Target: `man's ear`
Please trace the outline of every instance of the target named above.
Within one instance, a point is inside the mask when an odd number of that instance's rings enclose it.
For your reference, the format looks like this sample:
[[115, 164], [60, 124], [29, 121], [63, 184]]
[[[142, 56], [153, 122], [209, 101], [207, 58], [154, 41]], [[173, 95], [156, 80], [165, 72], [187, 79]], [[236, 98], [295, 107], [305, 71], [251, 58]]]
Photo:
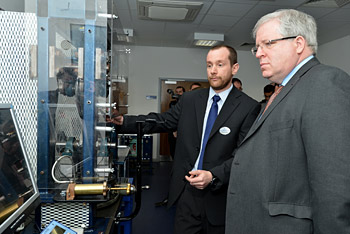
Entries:
[[233, 64], [232, 69], [232, 76], [236, 75], [237, 71], [238, 73], [239, 68], [239, 64], [238, 63], [234, 63], [236, 64]]
[[300, 54], [303, 52], [307, 45], [306, 45], [307, 43], [304, 37], [300, 36], [297, 36], [295, 40], [296, 46], [296, 51], [299, 55]]

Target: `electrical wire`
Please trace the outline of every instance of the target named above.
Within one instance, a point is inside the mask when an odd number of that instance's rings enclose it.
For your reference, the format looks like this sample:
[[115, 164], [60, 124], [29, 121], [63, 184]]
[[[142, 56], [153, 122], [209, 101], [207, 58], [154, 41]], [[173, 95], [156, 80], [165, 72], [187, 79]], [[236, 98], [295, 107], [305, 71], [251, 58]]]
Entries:
[[62, 181], [58, 180], [55, 176], [55, 168], [58, 162], [62, 159], [66, 157], [70, 158], [71, 162], [73, 163], [71, 156], [67, 155], [62, 155], [64, 156], [59, 157], [55, 162], [52, 167], [51, 173], [53, 180], [57, 183], [63, 184], [66, 183], [70, 183], [70, 181]]

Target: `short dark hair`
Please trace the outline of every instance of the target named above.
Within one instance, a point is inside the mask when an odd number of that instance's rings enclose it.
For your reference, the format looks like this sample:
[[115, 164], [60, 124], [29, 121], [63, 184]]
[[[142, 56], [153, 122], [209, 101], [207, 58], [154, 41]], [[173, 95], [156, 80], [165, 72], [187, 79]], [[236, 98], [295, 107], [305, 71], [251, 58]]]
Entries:
[[237, 63], [237, 54], [236, 50], [232, 47], [227, 45], [221, 44], [222, 45], [218, 45], [211, 48], [210, 50], [216, 50], [222, 48], [227, 48], [229, 51], [229, 58], [231, 65], [232, 66]]
[[176, 89], [181, 88], [183, 92], [185, 92], [185, 88], [182, 86], [177, 86]]
[[237, 82], [239, 82], [242, 86], [242, 83], [240, 79], [234, 77], [233, 79], [232, 77], [232, 83]]
[[269, 84], [265, 86], [264, 89], [264, 93], [268, 93], [276, 91], [275, 90], [275, 86], [274, 86], [270, 84]]
[[197, 82], [195, 82], [190, 85], [190, 91], [194, 85], [201, 87], [201, 84]]

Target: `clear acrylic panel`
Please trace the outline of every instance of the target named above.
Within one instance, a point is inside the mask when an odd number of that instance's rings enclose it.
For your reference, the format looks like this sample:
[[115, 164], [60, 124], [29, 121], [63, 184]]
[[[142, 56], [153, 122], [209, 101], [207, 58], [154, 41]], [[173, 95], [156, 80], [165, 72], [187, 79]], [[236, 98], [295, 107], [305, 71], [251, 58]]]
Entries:
[[[39, 78], [40, 88], [39, 92], [43, 94], [43, 100], [38, 103], [40, 113], [40, 106], [44, 112], [47, 105], [48, 110], [44, 120], [48, 121], [49, 130], [43, 128], [39, 130], [39, 138], [49, 134], [49, 148], [45, 151], [39, 151], [39, 157], [45, 158], [47, 152], [50, 158], [49, 163], [40, 166], [39, 179], [41, 170], [43, 175], [46, 168], [49, 175], [43, 178], [49, 181], [39, 184], [39, 189], [46, 190], [54, 197], [64, 197], [64, 192], [69, 182], [82, 183], [86, 181], [96, 182], [105, 181], [108, 174], [104, 172], [103, 168], [110, 168], [111, 161], [107, 146], [111, 129], [106, 122], [106, 116], [109, 112], [110, 108], [108, 93], [107, 66], [108, 48], [108, 22], [111, 18], [107, 13], [107, 1], [79, 1], [48, 1], [48, 17], [40, 20], [47, 23], [47, 37], [41, 37], [48, 40], [39, 40], [39, 46], [47, 46], [47, 60], [40, 61], [47, 64], [47, 74], [41, 74]], [[44, 118], [39, 115], [39, 124]], [[44, 26], [41, 32], [45, 32], [46, 28]]]

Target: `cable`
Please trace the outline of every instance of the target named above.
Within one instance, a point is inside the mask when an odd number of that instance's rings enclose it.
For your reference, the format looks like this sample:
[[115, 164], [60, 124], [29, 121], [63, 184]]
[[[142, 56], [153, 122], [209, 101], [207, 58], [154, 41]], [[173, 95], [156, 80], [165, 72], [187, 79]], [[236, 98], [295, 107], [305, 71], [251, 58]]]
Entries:
[[58, 162], [62, 159], [66, 157], [69, 157], [72, 163], [73, 163], [71, 156], [67, 155], [66, 155], [59, 157], [55, 162], [52, 167], [51, 173], [53, 180], [57, 183], [63, 184], [66, 183], [70, 183], [70, 181], [61, 181], [57, 179], [56, 178], [54, 174], [55, 168]]

